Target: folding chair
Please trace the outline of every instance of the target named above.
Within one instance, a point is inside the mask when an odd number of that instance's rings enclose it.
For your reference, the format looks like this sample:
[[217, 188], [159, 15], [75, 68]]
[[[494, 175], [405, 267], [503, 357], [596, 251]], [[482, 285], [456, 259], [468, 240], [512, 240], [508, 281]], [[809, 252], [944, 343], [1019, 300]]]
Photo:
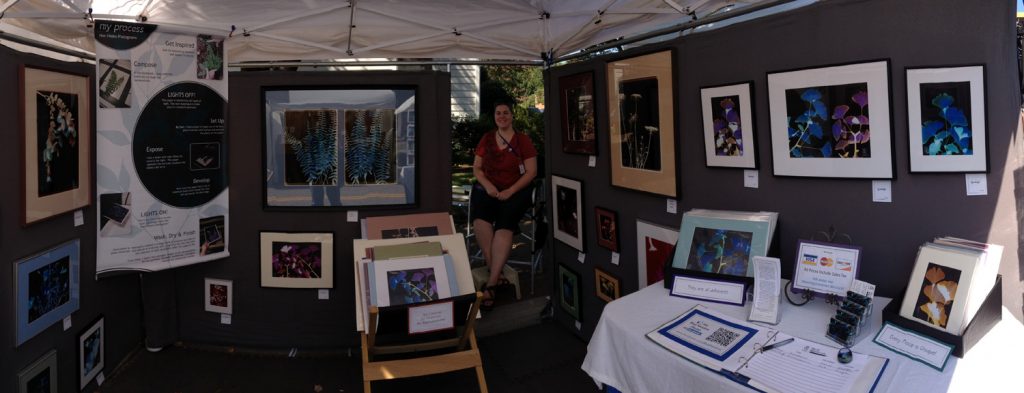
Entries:
[[[470, 368], [475, 368], [481, 393], [488, 392], [474, 330], [482, 294], [476, 293], [431, 302], [384, 307], [371, 306], [369, 312], [369, 324], [361, 334], [364, 392], [371, 393], [371, 381], [413, 377], [455, 371]], [[410, 315], [415, 307], [440, 305], [447, 303], [452, 305], [453, 328], [420, 333], [410, 333]], [[387, 355], [406, 355], [398, 359], [380, 360], [375, 359]]]

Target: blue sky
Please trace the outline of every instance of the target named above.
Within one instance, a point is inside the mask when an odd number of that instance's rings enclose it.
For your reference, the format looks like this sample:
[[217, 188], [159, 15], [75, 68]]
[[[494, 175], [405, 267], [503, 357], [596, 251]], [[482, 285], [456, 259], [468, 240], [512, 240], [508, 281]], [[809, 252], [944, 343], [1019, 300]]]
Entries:
[[1024, 0], [1016, 0], [1017, 6], [1017, 11], [1020, 12], [1024, 12], [1024, 4], [1021, 3], [1024, 2]]

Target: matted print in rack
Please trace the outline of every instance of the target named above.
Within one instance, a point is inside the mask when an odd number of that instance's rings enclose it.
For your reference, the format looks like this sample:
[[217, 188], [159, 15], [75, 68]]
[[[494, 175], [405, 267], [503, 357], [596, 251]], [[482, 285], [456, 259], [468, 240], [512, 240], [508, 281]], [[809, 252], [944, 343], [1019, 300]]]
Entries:
[[753, 89], [753, 81], [736, 84], [701, 88], [700, 93], [706, 164], [708, 167], [757, 168], [755, 126], [752, 95]]
[[771, 137], [774, 175], [781, 176], [883, 179], [894, 178], [891, 108], [889, 85], [889, 60], [786, 71], [767, 73]]
[[664, 279], [665, 265], [671, 265], [676, 244], [679, 239], [679, 232], [656, 224], [652, 224], [638, 219], [636, 223], [637, 244], [638, 278], [639, 283], [638, 290]]
[[89, 205], [92, 200], [92, 177], [90, 155], [92, 147], [92, 133], [90, 80], [89, 76], [26, 66], [22, 66], [20, 82], [20, 122], [23, 164], [22, 173], [22, 187], [23, 203], [20, 215], [22, 226], [27, 225]]
[[987, 150], [988, 146], [985, 92], [985, 65], [940, 68], [906, 68], [910, 172], [988, 172]]
[[672, 71], [672, 50], [658, 52], [610, 61], [607, 66], [609, 125], [610, 135], [611, 185], [671, 197], [678, 196], [675, 149], [674, 101]]
[[301, 288], [333, 288], [334, 245], [332, 232], [310, 232], [296, 233], [274, 232], [260, 232], [260, 252], [261, 286], [266, 287]]
[[580, 251], [584, 251], [584, 246], [582, 206], [582, 186], [580, 181], [562, 177], [553, 174], [551, 187], [552, 193], [554, 222], [554, 238]]
[[594, 72], [587, 72], [560, 77], [559, 81], [560, 103], [561, 107], [562, 147], [563, 152], [578, 154], [597, 155], [595, 109]]
[[264, 133], [264, 168], [265, 172], [264, 207], [268, 209], [283, 208], [320, 208], [339, 209], [364, 206], [391, 205], [411, 205], [416, 203], [415, 129], [416, 92], [414, 87], [349, 89], [332, 87], [305, 87], [299, 88], [274, 87], [263, 89]]

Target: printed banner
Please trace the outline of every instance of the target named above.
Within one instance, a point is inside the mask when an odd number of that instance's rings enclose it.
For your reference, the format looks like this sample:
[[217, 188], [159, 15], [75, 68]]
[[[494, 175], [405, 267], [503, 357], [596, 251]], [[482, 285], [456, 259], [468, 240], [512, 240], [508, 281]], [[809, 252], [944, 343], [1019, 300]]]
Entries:
[[154, 25], [96, 20], [97, 162], [96, 172], [98, 209], [97, 274], [122, 270], [154, 271], [228, 257], [228, 200], [226, 124], [228, 85], [223, 37], [170, 31]]

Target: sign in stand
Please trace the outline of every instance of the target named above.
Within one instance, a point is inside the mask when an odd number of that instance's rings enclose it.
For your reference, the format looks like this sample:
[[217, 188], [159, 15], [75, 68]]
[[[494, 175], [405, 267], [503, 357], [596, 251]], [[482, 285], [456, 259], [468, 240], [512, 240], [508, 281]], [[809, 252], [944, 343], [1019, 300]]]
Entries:
[[95, 30], [97, 63], [97, 197], [98, 205], [97, 274], [122, 270], [154, 271], [228, 257], [228, 218], [227, 129], [226, 125], [228, 82], [225, 70], [224, 37], [169, 31], [154, 25], [96, 20]]

